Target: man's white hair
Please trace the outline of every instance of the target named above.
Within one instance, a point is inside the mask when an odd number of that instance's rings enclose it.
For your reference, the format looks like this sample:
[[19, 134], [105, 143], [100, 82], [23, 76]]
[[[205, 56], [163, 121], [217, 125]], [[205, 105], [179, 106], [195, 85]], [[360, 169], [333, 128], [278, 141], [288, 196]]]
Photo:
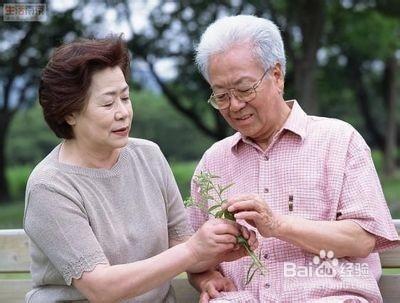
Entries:
[[196, 63], [201, 73], [206, 80], [209, 81], [208, 68], [208, 62], [211, 56], [219, 53], [223, 53], [233, 46], [240, 45], [246, 43], [250, 43], [253, 53], [254, 58], [260, 62], [266, 70], [272, 67], [277, 63], [280, 63], [283, 74], [285, 74], [286, 62], [284, 47], [281, 35], [279, 29], [272, 21], [250, 15], [238, 15], [236, 16], [224, 17], [211, 24], [202, 35], [199, 43], [196, 48]]

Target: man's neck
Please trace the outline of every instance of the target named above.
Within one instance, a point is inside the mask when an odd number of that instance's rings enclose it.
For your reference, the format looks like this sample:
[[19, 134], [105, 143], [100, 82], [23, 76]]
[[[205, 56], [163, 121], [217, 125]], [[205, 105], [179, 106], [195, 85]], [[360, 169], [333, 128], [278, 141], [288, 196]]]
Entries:
[[266, 151], [273, 141], [276, 134], [281, 130], [289, 116], [291, 111], [291, 108], [284, 102], [283, 104], [282, 102], [281, 110], [280, 110], [275, 123], [272, 124], [276, 127], [271, 128], [270, 132], [267, 134], [262, 138], [254, 140], [257, 145], [264, 151]]

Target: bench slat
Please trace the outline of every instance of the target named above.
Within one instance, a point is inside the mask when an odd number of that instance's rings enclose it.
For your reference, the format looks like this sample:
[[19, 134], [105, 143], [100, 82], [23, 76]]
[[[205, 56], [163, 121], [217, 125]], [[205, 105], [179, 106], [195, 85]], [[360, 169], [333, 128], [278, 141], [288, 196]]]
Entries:
[[0, 302], [14, 303], [18, 303], [25, 302], [25, 294], [32, 289], [32, 281], [28, 280], [0, 280]]
[[177, 277], [172, 280], [172, 285], [174, 289], [176, 296], [177, 302], [180, 303], [195, 303], [199, 302], [199, 294], [189, 283], [186, 276], [185, 274], [183, 278], [179, 276]]
[[[24, 302], [25, 294], [32, 289], [32, 281], [28, 280], [0, 280], [0, 290], [1, 298], [0, 302], [15, 303], [19, 303]], [[199, 295], [197, 291], [190, 285], [185, 274], [172, 280], [172, 285], [175, 291], [176, 297], [178, 303], [195, 303], [199, 301]]]
[[388, 303], [399, 303], [400, 301], [400, 286], [399, 288], [400, 282], [400, 275], [383, 275], [380, 280], [379, 283], [379, 287], [381, 291], [383, 298], [383, 302]]
[[382, 268], [400, 268], [400, 247], [398, 247], [387, 251], [385, 251], [379, 254]]
[[30, 260], [28, 250], [29, 245], [29, 241], [25, 233], [22, 229], [18, 230], [0, 230], [0, 273], [10, 273], [29, 272], [29, 268]]

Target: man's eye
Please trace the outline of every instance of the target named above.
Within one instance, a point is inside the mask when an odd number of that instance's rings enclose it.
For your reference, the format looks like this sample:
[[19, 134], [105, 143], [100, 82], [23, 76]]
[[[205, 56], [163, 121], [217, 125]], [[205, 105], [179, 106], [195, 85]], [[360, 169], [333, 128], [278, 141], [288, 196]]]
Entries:
[[236, 90], [240, 93], [251, 93], [252, 89], [252, 87], [247, 87], [249, 88], [239, 88]]
[[110, 107], [114, 104], [112, 103], [108, 103], [103, 106], [105, 107]]
[[122, 101], [126, 102], [130, 100], [130, 98], [128, 97], [124, 97], [126, 98], [121, 98]]
[[215, 100], [218, 101], [222, 101], [226, 100], [228, 94], [226, 93], [220, 93], [222, 94], [218, 94], [214, 95]]

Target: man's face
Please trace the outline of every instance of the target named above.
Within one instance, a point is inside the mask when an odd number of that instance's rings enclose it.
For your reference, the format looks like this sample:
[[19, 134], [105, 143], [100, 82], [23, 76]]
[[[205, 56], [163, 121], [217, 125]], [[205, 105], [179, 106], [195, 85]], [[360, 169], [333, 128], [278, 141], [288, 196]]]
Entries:
[[[225, 109], [219, 110], [221, 114], [229, 124], [233, 128], [245, 136], [250, 138], [257, 142], [269, 137], [280, 125], [281, 117], [281, 111], [283, 99], [282, 94], [284, 81], [279, 64], [269, 70], [256, 90], [256, 97], [248, 103], [242, 102], [238, 100], [231, 94], [230, 106]], [[225, 92], [227, 89], [232, 88], [250, 87], [258, 81], [265, 71], [261, 63], [254, 59], [251, 53], [251, 46], [247, 44], [232, 47], [228, 51], [212, 56], [209, 61], [209, 73], [210, 85], [215, 93]]]

